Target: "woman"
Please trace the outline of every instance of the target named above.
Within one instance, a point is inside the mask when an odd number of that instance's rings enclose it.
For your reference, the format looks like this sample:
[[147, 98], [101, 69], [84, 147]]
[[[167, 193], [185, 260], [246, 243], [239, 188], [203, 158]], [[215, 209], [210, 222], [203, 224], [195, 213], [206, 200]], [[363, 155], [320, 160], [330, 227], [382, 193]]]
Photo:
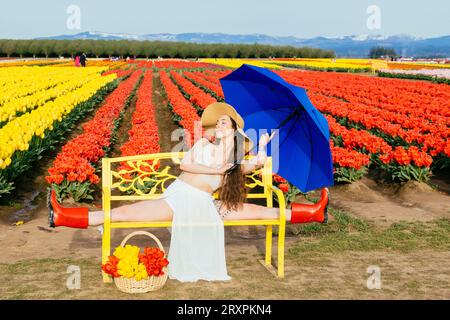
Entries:
[[[180, 281], [213, 280], [228, 280], [225, 261], [223, 220], [254, 219], [278, 219], [280, 209], [267, 207], [243, 202], [246, 198], [245, 175], [264, 165], [267, 158], [265, 148], [274, 135], [265, 134], [260, 138], [258, 154], [250, 160], [242, 160], [244, 155], [251, 147], [250, 139], [243, 133], [244, 121], [230, 104], [216, 102], [208, 106], [204, 111], [201, 118], [202, 126], [208, 128], [215, 124], [214, 134], [215, 142], [211, 143], [207, 138], [200, 138], [185, 155], [180, 164], [181, 174], [166, 190], [159, 199], [143, 201], [111, 209], [111, 220], [115, 222], [122, 221], [172, 221], [171, 240], [169, 254], [169, 277]], [[66, 208], [58, 204], [53, 190], [49, 202], [49, 222], [52, 227], [61, 226], [83, 228], [104, 224], [104, 211], [89, 212], [87, 208]], [[318, 222], [327, 223], [328, 189], [323, 189], [320, 201], [314, 205], [293, 203], [290, 209], [286, 209], [286, 220], [295, 223]], [[214, 200], [212, 194], [219, 189], [219, 200]], [[236, 158], [239, 164], [229, 171]]]

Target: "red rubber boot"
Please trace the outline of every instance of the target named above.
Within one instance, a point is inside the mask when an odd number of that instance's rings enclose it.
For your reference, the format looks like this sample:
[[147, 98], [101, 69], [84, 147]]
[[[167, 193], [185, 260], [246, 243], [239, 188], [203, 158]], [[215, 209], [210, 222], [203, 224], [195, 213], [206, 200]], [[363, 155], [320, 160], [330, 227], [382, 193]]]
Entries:
[[300, 223], [306, 223], [315, 222], [324, 223], [324, 224], [328, 222], [328, 216], [327, 209], [329, 202], [329, 192], [328, 188], [323, 188], [321, 194], [321, 199], [315, 204], [310, 204], [292, 203], [291, 208], [291, 224]]
[[50, 192], [47, 196], [47, 204], [49, 211], [49, 226], [54, 228], [55, 227], [63, 226], [75, 228], [80, 228], [84, 229], [88, 228], [88, 218], [89, 216], [87, 207], [78, 207], [70, 208], [64, 207], [59, 204], [57, 200], [55, 191], [52, 188]]

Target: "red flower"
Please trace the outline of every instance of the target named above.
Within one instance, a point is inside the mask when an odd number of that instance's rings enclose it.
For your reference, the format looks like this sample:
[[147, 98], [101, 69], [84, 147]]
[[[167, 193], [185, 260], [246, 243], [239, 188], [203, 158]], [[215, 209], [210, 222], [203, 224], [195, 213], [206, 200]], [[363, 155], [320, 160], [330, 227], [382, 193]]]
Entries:
[[183, 95], [167, 74], [166, 71], [159, 71], [160, 79], [164, 87], [169, 101], [173, 108], [173, 112], [182, 118], [179, 122], [188, 132], [190, 137], [194, 137], [194, 123], [200, 121], [200, 117], [198, 116], [197, 111], [192, 105]]
[[281, 184], [279, 185], [279, 189], [284, 193], [287, 193], [289, 190], [289, 185], [286, 183]]
[[283, 178], [280, 176], [276, 174], [271, 175], [273, 176], [273, 180], [278, 183], [286, 183], [287, 181]]
[[190, 101], [204, 109], [210, 104], [216, 102], [217, 100], [192, 83], [192, 82], [183, 77], [180, 73], [172, 70], [170, 73], [173, 78], [182, 88], [190, 97]]
[[146, 247], [144, 250], [144, 254], [139, 254], [139, 261], [145, 265], [148, 275], [152, 275], [157, 276], [164, 274], [163, 268], [167, 266], [170, 262], [164, 257], [165, 253], [158, 248], [152, 248]]
[[117, 269], [117, 264], [119, 263], [119, 259], [115, 256], [114, 255], [108, 257], [108, 261], [104, 264], [102, 266], [102, 270], [106, 273], [111, 275], [114, 277], [120, 277], [120, 276]]
[[95, 175], [91, 175], [89, 178], [90, 182], [93, 184], [97, 184], [100, 182], [100, 178], [97, 175], [93, 174]]
[[75, 172], [70, 172], [67, 177], [68, 181], [73, 182], [77, 180], [77, 174], [73, 173]]

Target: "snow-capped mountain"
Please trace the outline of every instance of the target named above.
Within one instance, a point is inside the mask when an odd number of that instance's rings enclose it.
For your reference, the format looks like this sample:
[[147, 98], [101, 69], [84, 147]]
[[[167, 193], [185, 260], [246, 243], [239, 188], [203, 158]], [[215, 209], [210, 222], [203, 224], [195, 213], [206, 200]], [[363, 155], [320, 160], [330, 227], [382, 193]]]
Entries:
[[360, 57], [366, 57], [373, 46], [382, 46], [395, 49], [398, 53], [404, 56], [423, 56], [438, 55], [450, 57], [450, 36], [423, 39], [406, 35], [395, 35], [391, 36], [379, 35], [370, 35], [366, 34], [331, 37], [318, 37], [307, 39], [303, 39], [290, 36], [281, 37], [279, 36], [270, 36], [262, 34], [253, 34], [241, 35], [218, 33], [187, 33], [175, 34], [165, 33], [138, 35], [122, 33], [86, 32], [70, 35], [63, 35], [37, 39], [67, 39], [72, 40], [79, 39], [102, 40], [174, 41], [197, 43], [225, 43], [248, 44], [288, 45], [298, 47], [305, 46], [321, 48], [335, 51], [337, 56]]

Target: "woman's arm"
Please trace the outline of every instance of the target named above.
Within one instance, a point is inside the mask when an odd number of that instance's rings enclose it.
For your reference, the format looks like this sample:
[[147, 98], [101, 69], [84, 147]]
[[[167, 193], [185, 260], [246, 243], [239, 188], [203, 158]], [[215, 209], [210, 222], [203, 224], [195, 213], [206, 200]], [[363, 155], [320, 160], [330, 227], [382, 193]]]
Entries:
[[246, 174], [253, 172], [255, 170], [260, 168], [264, 166], [264, 165], [267, 160], [267, 154], [266, 152], [265, 147], [260, 148], [259, 149], [256, 157], [253, 158], [248, 160], [244, 160], [241, 162], [242, 166], [243, 173]]
[[257, 156], [249, 160], [244, 160], [240, 163], [243, 165], [242, 171], [246, 174], [250, 173], [255, 170], [260, 168], [263, 167], [267, 160], [266, 146], [274, 136], [276, 134], [277, 130], [270, 135], [266, 133], [262, 135], [259, 142], [259, 146]]
[[187, 172], [201, 174], [220, 174], [223, 172], [220, 172], [220, 168], [214, 168], [207, 166], [199, 164], [193, 163], [189, 163], [191, 164], [180, 164], [180, 169]]

